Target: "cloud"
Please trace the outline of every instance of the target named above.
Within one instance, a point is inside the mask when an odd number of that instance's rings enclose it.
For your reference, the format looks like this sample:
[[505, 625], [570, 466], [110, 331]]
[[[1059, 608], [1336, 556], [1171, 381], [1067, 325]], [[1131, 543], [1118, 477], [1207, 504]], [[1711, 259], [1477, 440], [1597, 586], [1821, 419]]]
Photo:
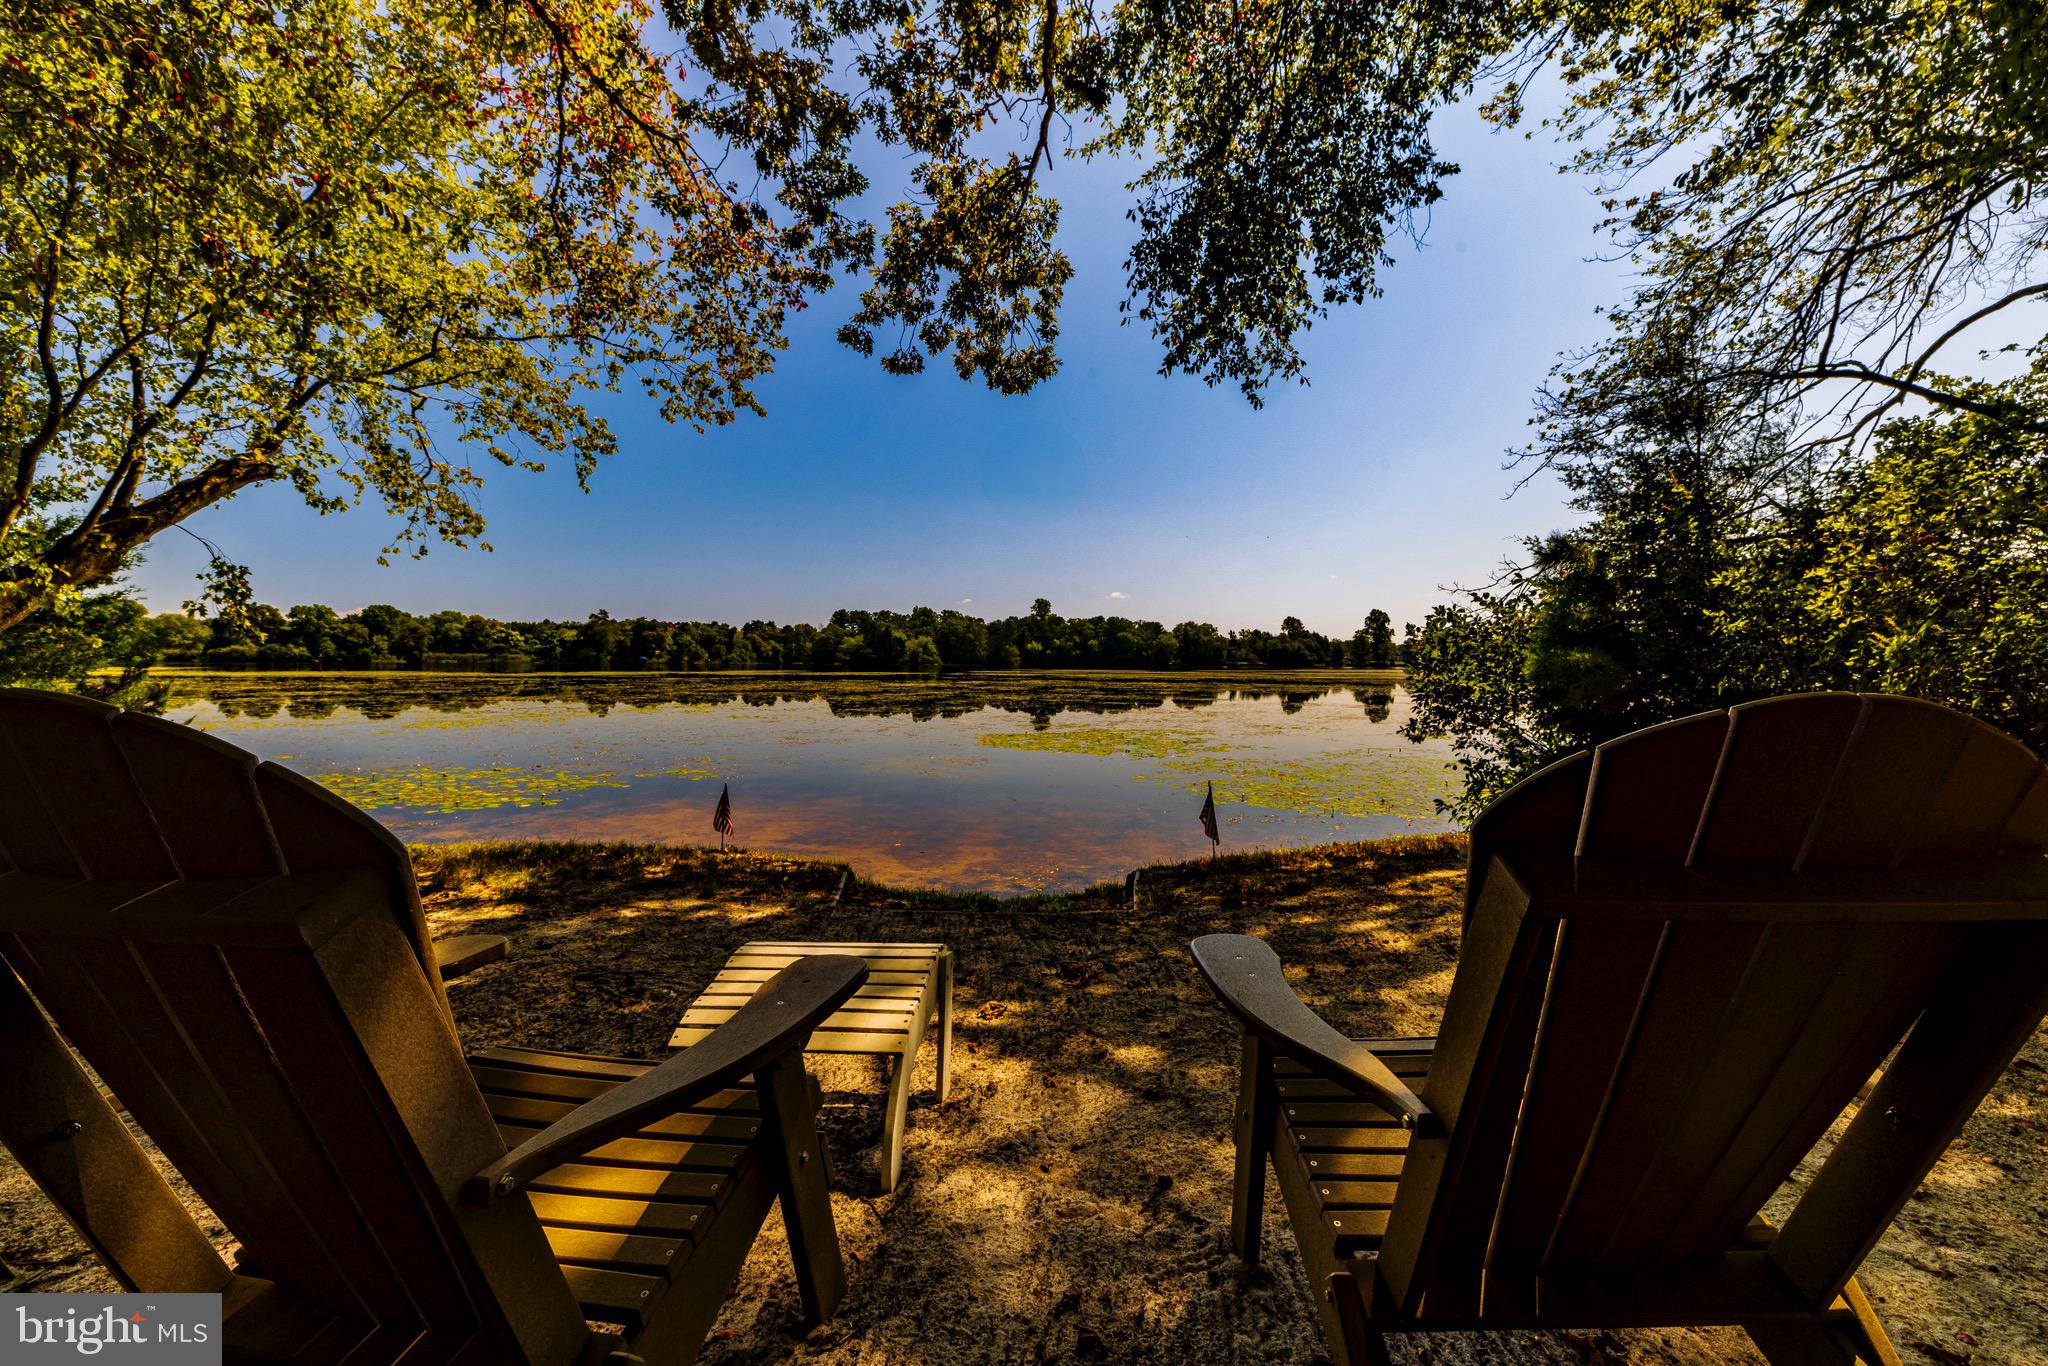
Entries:
[[1111, 600], [1124, 600], [1128, 597], [1123, 591], [1112, 591], [1106, 596]]
[[958, 605], [972, 605], [976, 599], [970, 597], [964, 597], [958, 600]]

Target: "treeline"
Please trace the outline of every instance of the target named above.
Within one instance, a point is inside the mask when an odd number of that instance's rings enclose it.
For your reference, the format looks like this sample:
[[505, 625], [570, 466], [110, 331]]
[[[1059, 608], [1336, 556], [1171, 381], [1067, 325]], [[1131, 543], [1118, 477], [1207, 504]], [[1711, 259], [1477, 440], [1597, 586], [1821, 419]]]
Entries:
[[1297, 617], [1285, 617], [1278, 633], [1251, 628], [1225, 632], [1208, 623], [1187, 621], [1173, 627], [1116, 616], [1065, 618], [1041, 597], [1026, 615], [988, 621], [956, 611], [918, 607], [908, 613], [840, 609], [822, 626], [753, 620], [741, 625], [612, 617], [602, 610], [582, 621], [506, 621], [449, 610], [418, 616], [384, 604], [344, 615], [318, 603], [280, 609], [255, 602], [204, 618], [172, 613], [150, 617], [145, 631], [148, 650], [159, 660], [176, 663], [355, 669], [483, 666], [567, 671], [788, 669], [823, 671], [932, 672], [941, 669], [1159, 669], [1393, 667], [1401, 661], [1388, 613], [1375, 609], [1349, 639], [1309, 631]]

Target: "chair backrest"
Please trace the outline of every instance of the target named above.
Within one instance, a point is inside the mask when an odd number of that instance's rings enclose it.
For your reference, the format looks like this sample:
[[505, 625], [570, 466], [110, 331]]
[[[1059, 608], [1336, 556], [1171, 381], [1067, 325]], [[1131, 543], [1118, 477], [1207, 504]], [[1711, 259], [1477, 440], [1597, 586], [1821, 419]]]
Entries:
[[[506, 1150], [467, 1066], [391, 867], [363, 856], [326, 871], [290, 871], [294, 841], [333, 814], [226, 746], [88, 706], [9, 692], [0, 698], [0, 843], [12, 867], [0, 877], [0, 987], [19, 981], [241, 1244], [241, 1272], [273, 1282], [293, 1301], [390, 1334], [391, 1354], [420, 1334], [449, 1350], [474, 1342], [486, 1358], [562, 1365], [579, 1353], [589, 1335], [528, 1202], [514, 1199], [486, 1209], [460, 1203], [461, 1184]], [[32, 1058], [38, 1082], [0, 1097], [0, 1132], [16, 1139], [40, 1113], [34, 1089], [91, 1097], [65, 1074], [55, 1038], [27, 1006], [2, 1011], [6, 1049]], [[132, 1245], [119, 1224], [168, 1216], [133, 1182], [66, 1207], [97, 1246]], [[34, 1140], [16, 1153], [48, 1190], [75, 1188], [68, 1169], [94, 1159]], [[88, 1113], [80, 1141], [133, 1144], [118, 1127]]]
[[239, 878], [370, 869], [390, 887], [390, 911], [410, 942], [433, 997], [448, 1010], [409, 859], [403, 845], [370, 816], [292, 771], [193, 729], [74, 696], [24, 689], [0, 689], [0, 871], [115, 881]]
[[1474, 909], [1424, 1098], [1450, 1127], [1426, 1161], [1410, 1159], [1381, 1257], [1382, 1276], [1406, 1305], [1429, 1293], [1451, 1301], [1536, 1296], [1541, 1284], [1692, 1268], [1760, 1237], [1751, 1220], [1882, 1065], [1886, 1072], [1765, 1253], [1804, 1303], [1826, 1306], [2048, 1007], [2048, 772], [2025, 747], [1958, 712], [1897, 696], [1818, 694], [1774, 699], [1652, 727], [1550, 767], [1507, 794], [1474, 825]]

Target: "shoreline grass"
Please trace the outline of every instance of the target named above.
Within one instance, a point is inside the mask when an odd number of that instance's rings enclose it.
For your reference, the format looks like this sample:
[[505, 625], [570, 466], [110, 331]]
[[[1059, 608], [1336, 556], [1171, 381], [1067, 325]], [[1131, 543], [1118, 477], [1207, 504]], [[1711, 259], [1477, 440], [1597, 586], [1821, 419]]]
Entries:
[[[649, 889], [694, 890], [707, 894], [774, 895], [852, 909], [919, 909], [962, 912], [985, 910], [1049, 913], [1129, 909], [1125, 882], [1111, 879], [1068, 891], [1008, 894], [903, 886], [862, 878], [850, 862], [807, 858], [744, 848], [613, 841], [491, 840], [408, 845], [423, 894], [461, 884], [487, 888], [495, 877], [528, 876], [539, 867], [555, 878], [579, 875], [603, 881], [633, 876]], [[1463, 833], [1430, 833], [1279, 849], [1237, 851], [1204, 858], [1138, 865], [1139, 899], [1211, 885], [1222, 887], [1225, 898], [1279, 889], [1298, 891], [1303, 878], [1328, 875], [1369, 863], [1438, 863], [1449, 854], [1464, 855], [1467, 840]]]

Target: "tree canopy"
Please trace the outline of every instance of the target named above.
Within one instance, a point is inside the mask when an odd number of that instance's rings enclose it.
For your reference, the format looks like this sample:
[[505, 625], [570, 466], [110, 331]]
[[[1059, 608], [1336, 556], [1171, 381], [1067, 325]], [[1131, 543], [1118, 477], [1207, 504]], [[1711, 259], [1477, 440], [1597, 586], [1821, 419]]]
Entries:
[[[2048, 358], [2037, 358], [2025, 376], [2000, 384], [1941, 379], [1997, 417], [1969, 409], [1888, 421], [1876, 427], [1871, 459], [1839, 466], [1787, 458], [1797, 438], [1761, 428], [1709, 382], [1674, 366], [1663, 377], [1662, 402], [1616, 414], [1603, 458], [1573, 467], [1582, 525], [1532, 541], [1496, 585], [1435, 609], [1407, 638], [1412, 736], [1450, 735], [1457, 752], [1464, 790], [1451, 809], [1468, 818], [1514, 781], [1557, 756], [1655, 722], [1777, 693], [1830, 689], [1894, 692], [1945, 702], [1984, 718], [2040, 750], [2048, 742], [2048, 437], [2013, 415], [2048, 404]], [[1760, 469], [1799, 471], [1770, 482], [1770, 498], [1756, 498]]]
[[323, 511], [379, 498], [402, 519], [395, 548], [480, 538], [479, 482], [491, 468], [566, 461], [584, 476], [614, 445], [584, 394], [638, 384], [677, 422], [710, 427], [752, 410], [794, 313], [849, 276], [859, 287], [838, 337], [898, 373], [944, 357], [962, 377], [1018, 393], [1053, 375], [1067, 262], [1045, 170], [1061, 155], [1128, 157], [1132, 170], [1126, 311], [1154, 336], [1163, 369], [1260, 393], [1305, 375], [1300, 336], [1331, 308], [1375, 294], [1394, 238], [1414, 230], [1455, 169], [1432, 144], [1431, 121], [1448, 102], [1475, 98], [1503, 125], [1520, 120], [1536, 72], [1563, 73], [1569, 167], [1611, 186], [1609, 227], [1646, 270], [1609, 343], [1559, 368], [1549, 416], [1581, 426], [1628, 407], [1662, 351], [1678, 345], [1763, 428], [1853, 448], [1908, 399], [2042, 431], [2048, 420], [2023, 390], [1979, 392], [1949, 358], [2016, 306], [2047, 296], [2041, 187], [2048, 160], [2048, 13], [2031, 0], [1853, 0], [1837, 5], [1611, 5], [1582, 0], [1461, 0], [1389, 10], [1313, 0], [745, 0], [265, 0], [29, 0], [0, 18], [0, 630], [119, 569], [150, 537], [252, 484], [285, 481]]
[[[1278, 633], [1247, 627], [1226, 632], [1209, 623], [1186, 621], [1175, 626], [1118, 616], [1062, 617], [1042, 598], [1028, 615], [986, 620], [952, 609], [913, 608], [910, 612], [840, 609], [822, 625], [754, 620], [741, 624], [614, 617], [600, 610], [583, 621], [503, 620], [449, 609], [419, 616], [385, 604], [342, 614], [322, 604], [301, 604], [285, 610], [250, 599], [207, 618], [169, 612], [142, 621], [142, 607], [104, 595], [103, 618], [118, 616], [127, 653], [99, 657], [106, 665], [171, 661], [206, 665], [382, 669], [480, 665], [547, 670], [789, 670], [919, 672], [947, 669], [1285, 669], [1393, 666], [1390, 632], [1385, 658], [1355, 638], [1350, 648], [1289, 618]], [[0, 681], [8, 678], [4, 636], [0, 636]]]

